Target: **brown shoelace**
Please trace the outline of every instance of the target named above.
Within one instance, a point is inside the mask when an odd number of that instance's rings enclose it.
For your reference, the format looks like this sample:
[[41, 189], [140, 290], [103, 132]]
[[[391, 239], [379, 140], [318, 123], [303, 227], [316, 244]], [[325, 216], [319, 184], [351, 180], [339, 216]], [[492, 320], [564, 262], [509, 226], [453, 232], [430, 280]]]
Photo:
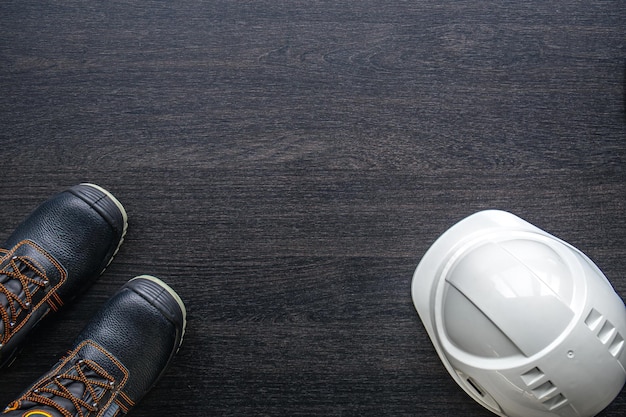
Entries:
[[[48, 283], [48, 279], [42, 268], [37, 266], [34, 262], [25, 257], [15, 256], [6, 260], [4, 266], [0, 271], [0, 293], [6, 297], [7, 301], [7, 308], [0, 307], [0, 317], [2, 321], [4, 329], [0, 335], [0, 347], [10, 339], [17, 324], [17, 318], [20, 310], [28, 310], [32, 305], [33, 299], [33, 295], [39, 288], [43, 289]], [[13, 291], [7, 287], [8, 282], [12, 280], [18, 280], [21, 286], [21, 290], [24, 296], [20, 296], [20, 291]], [[0, 248], [0, 256], [5, 256], [9, 252]], [[36, 288], [32, 291], [30, 291], [33, 284]]]
[[[106, 393], [115, 389], [115, 379], [94, 361], [81, 359], [63, 373], [52, 376], [40, 382], [36, 387], [8, 406], [7, 411], [19, 409], [21, 405], [33, 403], [53, 408], [58, 411], [65, 417], [85, 417], [91, 413], [99, 412], [99, 401], [104, 397]], [[70, 391], [69, 387], [76, 383], [83, 385], [82, 396], [78, 397]], [[67, 405], [71, 404], [75, 411], [71, 411], [59, 402], [64, 399]]]

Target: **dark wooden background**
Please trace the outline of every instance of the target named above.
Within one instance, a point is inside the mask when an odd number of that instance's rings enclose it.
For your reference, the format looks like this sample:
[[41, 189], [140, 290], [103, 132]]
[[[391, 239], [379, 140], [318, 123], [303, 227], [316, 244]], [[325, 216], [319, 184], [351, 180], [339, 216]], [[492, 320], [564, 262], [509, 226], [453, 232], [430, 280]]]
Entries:
[[[55, 361], [94, 312], [124, 281], [143, 273], [156, 274], [179, 291], [189, 310], [188, 335], [177, 359], [157, 387], [131, 413], [139, 416], [490, 416], [459, 389], [441, 365], [411, 302], [410, 281], [418, 261], [437, 236], [459, 219], [487, 207], [508, 210], [579, 247], [599, 264], [622, 297], [626, 296], [626, 111], [626, 2], [606, 1], [313, 1], [250, 0], [246, 1], [59, 1], [3, 0], [0, 6], [0, 231], [3, 240], [34, 206], [61, 189], [86, 180], [108, 188], [123, 202], [131, 218], [127, 240], [111, 267], [85, 295], [36, 332], [15, 365], [0, 375], [0, 402], [5, 405]], [[622, 394], [601, 414], [605, 417], [625, 415], [626, 395]]]

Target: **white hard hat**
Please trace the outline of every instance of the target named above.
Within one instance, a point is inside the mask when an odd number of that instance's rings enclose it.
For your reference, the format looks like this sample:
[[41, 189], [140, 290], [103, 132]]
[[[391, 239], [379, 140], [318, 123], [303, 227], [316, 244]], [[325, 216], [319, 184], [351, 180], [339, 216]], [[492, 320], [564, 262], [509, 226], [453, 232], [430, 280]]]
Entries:
[[418, 265], [412, 280], [412, 297], [417, 311], [445, 367], [457, 383], [476, 401], [495, 414], [510, 417], [575, 417], [594, 416], [603, 409], [618, 395], [626, 380], [626, 358], [624, 338], [626, 334], [626, 307], [598, 267], [578, 249], [507, 212], [490, 210], [477, 213], [461, 221], [448, 230], [432, 245]]

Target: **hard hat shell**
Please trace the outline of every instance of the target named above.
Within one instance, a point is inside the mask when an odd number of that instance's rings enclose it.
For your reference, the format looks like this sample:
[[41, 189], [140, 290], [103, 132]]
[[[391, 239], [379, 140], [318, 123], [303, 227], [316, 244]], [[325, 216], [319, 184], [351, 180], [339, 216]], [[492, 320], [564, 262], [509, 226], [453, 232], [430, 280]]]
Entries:
[[431, 246], [418, 265], [412, 280], [412, 297], [417, 311], [443, 364], [454, 379], [473, 399], [495, 414], [510, 417], [574, 417], [594, 416], [608, 405], [618, 394], [626, 381], [626, 358], [624, 338], [626, 334], [626, 307], [600, 269], [581, 251], [510, 213], [489, 209], [470, 216], [450, 228]]

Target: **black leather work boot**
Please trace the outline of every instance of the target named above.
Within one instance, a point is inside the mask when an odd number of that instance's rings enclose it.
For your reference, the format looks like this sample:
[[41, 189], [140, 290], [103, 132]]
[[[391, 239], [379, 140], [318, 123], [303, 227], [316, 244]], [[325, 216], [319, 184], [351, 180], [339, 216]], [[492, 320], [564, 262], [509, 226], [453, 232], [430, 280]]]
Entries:
[[58, 194], [37, 207], [15, 230], [0, 249], [0, 368], [9, 364], [26, 336], [43, 317], [57, 310], [89, 286], [104, 270], [111, 261], [123, 241], [127, 226], [127, 215], [119, 201], [104, 189], [92, 184], [80, 184]]
[[167, 285], [155, 277], [144, 275], [131, 280], [112, 296], [86, 326], [75, 340], [70, 352], [4, 410], [4, 417], [117, 417], [125, 415], [156, 383], [162, 375], [181, 345], [186, 323], [186, 310], [180, 297]]

